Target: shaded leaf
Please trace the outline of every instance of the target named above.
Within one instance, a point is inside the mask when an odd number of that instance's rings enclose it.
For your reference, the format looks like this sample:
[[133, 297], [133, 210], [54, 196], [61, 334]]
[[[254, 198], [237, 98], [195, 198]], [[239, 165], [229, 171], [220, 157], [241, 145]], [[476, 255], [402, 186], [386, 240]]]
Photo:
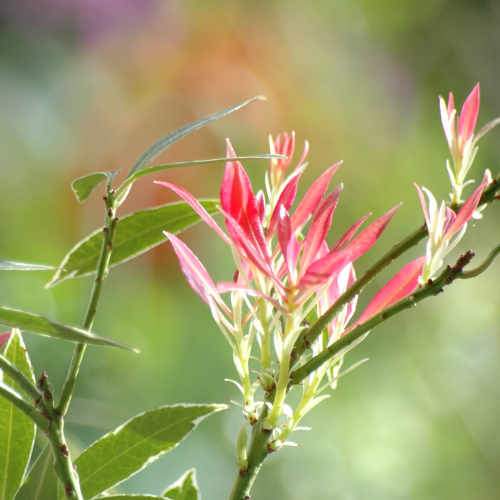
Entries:
[[[0, 499], [12, 499], [23, 479], [29, 463], [35, 437], [36, 430], [33, 422], [9, 401], [0, 398]], [[7, 359], [34, 383], [34, 375], [28, 353], [19, 330], [13, 330], [5, 348], [4, 354]], [[18, 384], [4, 373], [3, 383], [15, 390], [19, 389]]]
[[[128, 261], [146, 252], [166, 240], [161, 232], [165, 230], [176, 234], [199, 222], [199, 217], [185, 202], [177, 202], [138, 211], [126, 216], [119, 220], [116, 226], [110, 265], [114, 266]], [[103, 239], [102, 229], [98, 229], [76, 244], [64, 258], [47, 287], [53, 286], [67, 279], [79, 277], [94, 273], [97, 266]], [[213, 214], [217, 212], [217, 200], [206, 200], [201, 203], [209, 213]]]
[[78, 201], [81, 203], [85, 202], [93, 191], [103, 182], [110, 179], [112, 176], [112, 174], [108, 172], [95, 172], [76, 179], [72, 182], [71, 187]]
[[40, 500], [57, 499], [59, 495], [59, 484], [54, 470], [52, 452], [48, 444], [41, 453], [31, 468], [23, 484], [15, 496], [15, 500]]
[[168, 487], [163, 496], [171, 500], [200, 500], [199, 490], [196, 479], [196, 473], [195, 469], [191, 469], [186, 472], [174, 483]]
[[81, 342], [89, 344], [97, 345], [118, 347], [132, 351], [135, 350], [113, 340], [98, 336], [88, 331], [72, 326], [65, 325], [51, 320], [41, 315], [4, 306], [0, 306], [0, 324], [4, 324], [12, 327], [16, 327], [30, 332], [40, 334], [59, 339], [75, 342]]
[[53, 270], [54, 266], [45, 265], [39, 264], [27, 263], [14, 261], [0, 260], [0, 271], [42, 271]]
[[77, 468], [83, 493], [86, 499], [97, 495], [120, 483], [139, 471], [163, 454], [172, 450], [189, 434], [202, 419], [212, 413], [225, 409], [225, 405], [206, 404], [208, 405], [176, 405], [163, 407], [140, 414], [98, 440], [83, 452], [75, 463]]
[[161, 138], [145, 151], [130, 170], [129, 177], [138, 170], [146, 166], [156, 157], [167, 149], [173, 144], [184, 137], [200, 129], [214, 121], [218, 120], [240, 109], [257, 100], [266, 100], [261, 96], [257, 96], [246, 100], [236, 105], [210, 115], [190, 123]]

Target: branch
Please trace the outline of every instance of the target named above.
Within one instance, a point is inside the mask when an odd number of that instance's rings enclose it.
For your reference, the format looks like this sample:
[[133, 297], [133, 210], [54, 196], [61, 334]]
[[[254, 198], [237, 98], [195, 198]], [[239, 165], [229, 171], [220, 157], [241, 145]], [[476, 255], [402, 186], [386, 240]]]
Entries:
[[454, 280], [463, 277], [463, 268], [470, 262], [474, 255], [470, 250], [460, 257], [454, 266], [448, 266], [435, 281], [430, 280], [413, 294], [405, 299], [386, 309], [361, 325], [357, 326], [326, 349], [292, 372], [290, 376], [290, 385], [294, 385], [298, 384], [310, 374], [324, 363], [346, 349], [356, 340], [381, 323], [393, 316], [401, 312], [414, 306], [423, 299], [436, 295], [442, 292], [445, 286], [450, 285]]
[[[114, 235], [117, 222], [116, 213], [113, 207], [113, 198], [111, 190], [108, 185], [108, 192], [104, 199], [106, 206], [106, 210], [105, 225], [103, 231], [104, 235], [94, 283], [83, 325], [84, 329], [89, 330], [92, 328], [95, 318], [104, 280], [108, 273]], [[76, 345], [57, 408], [60, 415], [64, 417], [68, 410], [86, 349], [86, 344], [80, 343]]]
[[492, 250], [482, 264], [475, 268], [469, 271], [461, 273], [457, 278], [463, 279], [467, 279], [476, 277], [482, 273], [492, 264], [495, 259], [500, 253], [500, 243]]
[[[374, 264], [343, 294], [336, 301], [323, 315], [318, 318], [314, 324], [300, 335], [295, 345], [291, 355], [292, 366], [297, 361], [306, 350], [319, 336], [323, 330], [339, 311], [357, 295], [369, 283], [383, 270], [397, 258], [424, 239], [428, 234], [426, 226], [423, 225], [391, 248], [391, 250], [384, 255]], [[497, 199], [497, 192], [500, 188], [500, 173], [484, 191], [479, 204], [480, 205], [488, 204]]]

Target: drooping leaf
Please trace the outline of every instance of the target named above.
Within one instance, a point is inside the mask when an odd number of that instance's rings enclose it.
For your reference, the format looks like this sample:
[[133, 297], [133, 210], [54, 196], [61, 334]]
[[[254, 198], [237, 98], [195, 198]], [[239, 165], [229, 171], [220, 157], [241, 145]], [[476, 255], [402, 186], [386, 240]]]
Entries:
[[129, 172], [129, 176], [133, 174], [138, 170], [146, 166], [156, 157], [167, 149], [173, 144], [181, 139], [197, 130], [238, 110], [257, 100], [266, 100], [261, 96], [257, 96], [246, 100], [236, 105], [210, 115], [190, 123], [161, 138], [145, 151], [140, 157]]
[[[33, 422], [10, 402], [0, 398], [0, 499], [12, 499], [23, 479], [29, 463], [35, 437], [36, 430]], [[5, 349], [5, 357], [27, 377], [34, 382], [34, 376], [28, 353], [19, 330], [13, 330]], [[15, 390], [19, 389], [17, 383], [4, 373], [3, 383]]]
[[75, 462], [79, 476], [83, 494], [85, 498], [91, 498], [122, 482], [132, 475], [138, 472], [161, 455], [170, 451], [178, 445], [195, 427], [201, 420], [212, 413], [225, 409], [225, 405], [206, 404], [208, 405], [182, 405], [166, 406], [140, 414], [98, 440], [83, 452]]
[[195, 469], [191, 469], [186, 472], [175, 482], [167, 488], [163, 495], [166, 498], [173, 500], [200, 500], [199, 490], [196, 479], [196, 473]]
[[88, 331], [76, 327], [58, 323], [38, 314], [20, 310], [4, 306], [0, 306], [0, 324], [4, 324], [12, 327], [16, 327], [29, 332], [40, 334], [59, 339], [75, 342], [79, 342], [96, 345], [119, 347], [128, 350], [135, 350], [113, 340], [98, 336]]
[[[126, 216], [119, 220], [116, 226], [110, 265], [116, 266], [142, 254], [161, 243], [165, 241], [163, 230], [176, 234], [201, 221], [199, 217], [185, 202], [177, 202], [138, 211]], [[64, 258], [47, 287], [53, 286], [67, 279], [79, 277], [91, 274], [95, 272], [100, 254], [103, 236], [102, 229], [98, 229], [76, 244]], [[201, 203], [209, 213], [213, 214], [217, 212], [217, 200], [206, 200]]]
[[59, 484], [54, 469], [52, 452], [48, 444], [38, 457], [29, 472], [25, 480], [15, 497], [15, 500], [39, 500], [58, 499], [60, 492]]
[[28, 263], [14, 261], [0, 260], [0, 271], [42, 271], [53, 270], [54, 268], [53, 266], [47, 265]]
[[81, 203], [85, 202], [93, 191], [103, 182], [110, 179], [113, 174], [109, 172], [95, 172], [76, 179], [72, 182], [71, 186], [74, 193], [78, 201]]
[[[117, 205], [120, 205], [124, 200], [124, 195], [129, 190], [131, 185], [138, 179], [147, 175], [175, 168], [195, 166], [207, 166], [213, 164], [227, 161], [227, 157], [220, 157], [216, 158], [197, 160], [190, 160], [166, 163], [142, 168], [129, 175], [117, 189], [116, 198], [118, 200]], [[284, 158], [283, 155], [264, 154], [254, 155], [238, 156], [232, 160], [247, 160], [262, 159], [269, 160], [279, 158]]]

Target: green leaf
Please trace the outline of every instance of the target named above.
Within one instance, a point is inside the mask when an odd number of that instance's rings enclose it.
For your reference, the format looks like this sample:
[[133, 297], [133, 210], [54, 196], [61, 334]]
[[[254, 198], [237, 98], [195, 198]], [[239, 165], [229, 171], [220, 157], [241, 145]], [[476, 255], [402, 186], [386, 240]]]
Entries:
[[83, 452], [75, 462], [77, 467], [83, 494], [85, 498], [91, 498], [122, 482], [132, 475], [138, 472], [163, 454], [172, 450], [192, 431], [201, 420], [212, 413], [226, 409], [225, 405], [206, 404], [208, 405], [180, 405], [166, 406], [140, 414], [98, 440]]
[[[176, 234], [199, 222], [201, 218], [184, 202], [177, 202], [139, 211], [126, 216], [118, 221], [116, 226], [110, 265], [114, 266], [128, 261], [146, 252], [164, 241], [163, 230]], [[102, 229], [98, 229], [76, 244], [64, 258], [47, 287], [53, 286], [67, 279], [79, 277], [94, 273], [97, 265], [102, 243], [103, 234]], [[217, 213], [217, 200], [206, 200], [201, 203], [209, 213], [213, 214]]]
[[157, 156], [177, 141], [199, 129], [240, 109], [257, 100], [265, 100], [264, 96], [257, 96], [246, 100], [236, 105], [215, 113], [203, 118], [190, 123], [178, 129], [157, 141], [142, 154], [129, 172], [129, 176], [138, 170], [146, 166]]
[[26, 479], [16, 495], [14, 500], [42, 500], [57, 499], [59, 496], [59, 484], [54, 470], [52, 452], [48, 444], [38, 457], [29, 472]]
[[85, 202], [93, 191], [97, 187], [103, 182], [110, 179], [112, 176], [112, 174], [108, 172], [95, 172], [76, 179], [72, 182], [71, 186], [74, 193], [78, 201], [81, 203]]
[[19, 262], [14, 261], [0, 260], [0, 271], [42, 271], [53, 270], [54, 268], [53, 266], [38, 264]]
[[114, 500], [152, 500], [150, 499], [164, 500], [164, 497], [160, 497], [153, 495], [145, 495], [137, 494], [139, 495], [131, 494], [126, 494], [122, 495], [118, 495], [108, 496], [98, 497], [99, 499]]
[[34, 333], [40, 334], [59, 339], [75, 342], [79, 342], [96, 345], [119, 347], [128, 350], [135, 350], [113, 340], [98, 336], [88, 331], [72, 326], [65, 325], [51, 320], [41, 315], [4, 306], [0, 306], [0, 324], [4, 324], [12, 327], [16, 327]]
[[[10, 402], [0, 398], [0, 499], [12, 499], [23, 479], [29, 463], [35, 437], [36, 430], [33, 422]], [[27, 350], [21, 336], [19, 330], [13, 330], [5, 349], [5, 357], [34, 383], [34, 376]], [[16, 382], [5, 374], [2, 382], [15, 390], [19, 389]]]
[[168, 487], [163, 496], [171, 500], [199, 500], [200, 498], [199, 491], [196, 479], [196, 473], [195, 469], [191, 469], [186, 472], [174, 483]]
[[[145, 167], [136, 171], [124, 180], [124, 182], [117, 188], [116, 195], [116, 205], [119, 206], [125, 199], [129, 191], [132, 184], [141, 177], [166, 170], [182, 167], [197, 166], [204, 166], [211, 165], [215, 163], [225, 162], [229, 159], [225, 156], [216, 158], [197, 160], [190, 160], [167, 163]], [[258, 155], [238, 156], [230, 159], [235, 160], [244, 160], [263, 159], [268, 160], [278, 158], [283, 159], [287, 157], [283, 155], [267, 154]]]

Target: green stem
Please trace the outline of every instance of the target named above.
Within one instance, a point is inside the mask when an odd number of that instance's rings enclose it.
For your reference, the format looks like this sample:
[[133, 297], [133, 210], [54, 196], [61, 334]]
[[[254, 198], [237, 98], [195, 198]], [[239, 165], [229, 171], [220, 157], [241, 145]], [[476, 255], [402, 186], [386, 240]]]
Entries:
[[4, 398], [9, 401], [21, 411], [35, 423], [39, 428], [43, 429], [47, 427], [47, 422], [43, 416], [31, 405], [23, 399], [21, 395], [11, 388], [4, 384], [5, 383], [0, 382], [0, 395]]
[[258, 420], [254, 425], [252, 429], [251, 441], [249, 446], [247, 467], [239, 471], [229, 498], [231, 500], [249, 500], [251, 491], [261, 467], [270, 452], [268, 448], [270, 435], [270, 431], [264, 429], [263, 425], [267, 415], [266, 405], [264, 408]]
[[17, 382], [21, 389], [32, 398], [35, 402], [42, 398], [42, 394], [32, 382], [6, 358], [0, 354], [0, 368], [9, 376]]
[[[55, 411], [56, 417], [51, 423], [48, 434], [55, 460], [55, 469], [62, 484], [67, 498], [78, 500], [84, 500], [80, 488], [78, 476], [74, 468], [64, 432], [64, 418], [69, 408], [76, 384], [77, 378], [82, 364], [86, 349], [86, 344], [80, 343], [75, 346], [73, 355], [61, 393], [59, 403]], [[90, 330], [95, 320], [98, 304], [102, 290], [103, 282], [108, 273], [114, 235], [117, 223], [116, 212], [113, 205], [113, 194], [108, 186], [107, 196], [105, 197], [106, 209], [105, 225], [103, 229], [103, 241], [96, 271], [96, 275], [83, 325], [86, 330]]]
[[[323, 330], [342, 308], [345, 304], [349, 303], [356, 295], [382, 271], [397, 258], [414, 246], [426, 237], [428, 233], [425, 225], [423, 225], [391, 248], [391, 249], [366, 271], [364, 275], [360, 278], [343, 294], [336, 301], [309, 329], [304, 331], [299, 337], [292, 352], [292, 364], [299, 360], [301, 356], [306, 350], [319, 336]], [[496, 199], [496, 194], [500, 186], [500, 174], [494, 178], [490, 184], [484, 191], [479, 204], [481, 205], [489, 203]], [[452, 206], [455, 210], [461, 207]]]
[[80, 487], [78, 475], [73, 465], [64, 433], [64, 420], [59, 418], [51, 421], [48, 428], [47, 435], [53, 453], [56, 473], [64, 489], [64, 492], [67, 498], [78, 500], [84, 500]]
[[[94, 283], [83, 325], [84, 329], [89, 330], [92, 328], [95, 318], [104, 280], [107, 275], [112, 251], [112, 244], [117, 221], [111, 202], [107, 196], [106, 200], [107, 206], [106, 223], [103, 229], [103, 240]], [[86, 343], [78, 343], [75, 348], [66, 379], [64, 383], [59, 404], [58, 403], [57, 410], [63, 418], [68, 410], [86, 349]]]
[[393, 316], [405, 310], [415, 306], [419, 302], [424, 299], [438, 294], [442, 292], [445, 286], [449, 285], [456, 279], [460, 278], [464, 267], [469, 263], [473, 256], [473, 252], [468, 252], [460, 257], [456, 264], [452, 267], [448, 266], [435, 281], [430, 280], [413, 294], [405, 299], [384, 310], [361, 325], [357, 326], [326, 349], [292, 372], [290, 376], [290, 385], [295, 385], [300, 383], [310, 374], [328, 360], [334, 357], [346, 349], [356, 340], [381, 323]]

